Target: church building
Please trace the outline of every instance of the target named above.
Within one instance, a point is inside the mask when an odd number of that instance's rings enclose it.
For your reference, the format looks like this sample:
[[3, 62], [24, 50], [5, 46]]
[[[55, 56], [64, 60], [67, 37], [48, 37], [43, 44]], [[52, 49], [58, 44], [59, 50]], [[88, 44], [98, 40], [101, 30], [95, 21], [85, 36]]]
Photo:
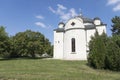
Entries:
[[102, 34], [104, 31], [106, 34], [106, 24], [103, 23], [100, 18], [97, 17], [93, 19], [88, 18], [81, 15], [80, 15], [78, 16], [77, 16], [68, 20], [66, 23], [61, 22], [58, 24], [58, 28], [56, 29], [54, 29], [54, 49], [53, 58], [55, 59], [72, 60], [87, 60], [87, 56], [89, 53], [89, 49], [88, 44], [91, 39], [91, 36], [94, 36], [94, 34], [97, 30], [99, 34]]

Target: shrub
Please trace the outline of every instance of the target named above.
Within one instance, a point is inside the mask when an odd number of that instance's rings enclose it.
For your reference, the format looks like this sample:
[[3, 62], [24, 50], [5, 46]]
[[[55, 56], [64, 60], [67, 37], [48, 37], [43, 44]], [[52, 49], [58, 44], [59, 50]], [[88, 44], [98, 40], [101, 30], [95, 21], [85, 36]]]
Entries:
[[120, 42], [119, 44], [120, 40], [120, 36], [114, 36], [111, 38], [110, 39], [108, 42], [107, 47], [107, 51], [105, 63], [106, 65], [106, 69], [108, 69], [116, 71], [120, 71]]
[[107, 38], [107, 36], [103, 33], [102, 35], [98, 35], [98, 33], [96, 32], [94, 37], [92, 37], [91, 42], [90, 40], [89, 47], [90, 51], [88, 57], [88, 64], [92, 67], [98, 69], [107, 69], [116, 71], [120, 71], [120, 37], [119, 35], [115, 35], [111, 37]]
[[99, 33], [97, 32], [96, 32], [94, 37], [92, 37], [90, 42], [89, 45], [89, 49], [90, 49], [88, 57], [88, 64], [93, 67], [99, 69], [103, 69], [105, 66], [104, 61], [105, 61], [106, 47], [107, 36], [106, 36], [104, 32], [102, 35], [97, 34]]

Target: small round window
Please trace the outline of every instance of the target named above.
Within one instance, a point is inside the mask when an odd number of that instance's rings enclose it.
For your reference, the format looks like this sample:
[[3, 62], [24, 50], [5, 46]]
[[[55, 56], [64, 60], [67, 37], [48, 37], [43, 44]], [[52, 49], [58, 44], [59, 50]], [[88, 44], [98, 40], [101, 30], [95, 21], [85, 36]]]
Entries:
[[71, 25], [74, 26], [75, 24], [76, 23], [72, 22]]

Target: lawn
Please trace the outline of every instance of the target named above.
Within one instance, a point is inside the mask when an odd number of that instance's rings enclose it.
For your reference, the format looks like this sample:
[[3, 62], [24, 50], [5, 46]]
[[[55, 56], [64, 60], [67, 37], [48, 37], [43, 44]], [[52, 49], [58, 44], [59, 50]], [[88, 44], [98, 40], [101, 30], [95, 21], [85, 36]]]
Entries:
[[17, 59], [15, 60], [0, 60], [0, 80], [120, 80], [120, 72], [116, 72], [101, 70], [95, 70], [91, 68], [86, 65], [87, 62], [85, 61], [66, 61], [62, 60], [42, 59]]

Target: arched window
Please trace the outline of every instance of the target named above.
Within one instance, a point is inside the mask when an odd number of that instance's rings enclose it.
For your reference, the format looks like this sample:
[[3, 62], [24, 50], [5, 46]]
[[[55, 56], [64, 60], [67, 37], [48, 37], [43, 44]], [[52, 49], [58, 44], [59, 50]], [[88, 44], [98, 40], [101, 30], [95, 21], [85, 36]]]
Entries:
[[71, 40], [71, 44], [72, 52], [75, 52], [75, 38], [72, 38]]

